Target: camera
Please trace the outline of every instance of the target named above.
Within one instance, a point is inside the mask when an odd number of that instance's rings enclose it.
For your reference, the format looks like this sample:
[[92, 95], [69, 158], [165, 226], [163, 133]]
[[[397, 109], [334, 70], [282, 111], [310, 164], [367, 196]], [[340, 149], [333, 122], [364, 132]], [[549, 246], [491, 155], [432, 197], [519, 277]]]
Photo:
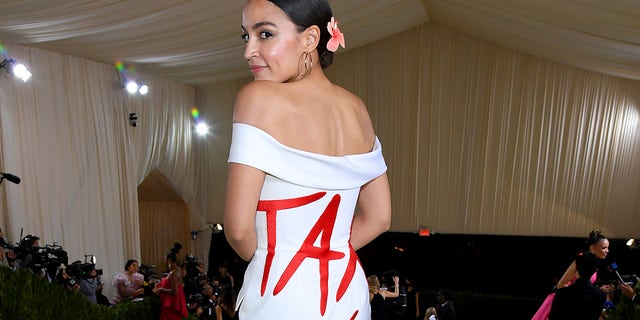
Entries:
[[18, 268], [26, 268], [31, 269], [34, 273], [39, 274], [44, 270], [55, 270], [64, 264], [65, 266], [68, 262], [68, 256], [66, 251], [60, 246], [54, 243], [53, 245], [47, 245], [44, 247], [38, 247], [36, 242], [40, 239], [36, 236], [28, 235], [21, 240], [19, 244], [12, 249], [16, 256], [16, 261], [20, 262]]
[[191, 254], [190, 254], [186, 256], [185, 266], [186, 264], [186, 274], [185, 279], [187, 283], [189, 283], [193, 281], [196, 281], [198, 276], [200, 273], [198, 267], [200, 263], [197, 257], [196, 257]]
[[192, 268], [197, 268], [199, 264], [199, 259], [191, 254], [190, 254], [186, 256], [186, 263], [187, 269]]
[[83, 279], [88, 279], [92, 278], [91, 272], [94, 270], [96, 271], [96, 276], [100, 276], [103, 275], [103, 269], [95, 269], [95, 264], [91, 263], [83, 263], [79, 261], [75, 261], [67, 267], [66, 271], [69, 276], [74, 277], [78, 279], [85, 278]]

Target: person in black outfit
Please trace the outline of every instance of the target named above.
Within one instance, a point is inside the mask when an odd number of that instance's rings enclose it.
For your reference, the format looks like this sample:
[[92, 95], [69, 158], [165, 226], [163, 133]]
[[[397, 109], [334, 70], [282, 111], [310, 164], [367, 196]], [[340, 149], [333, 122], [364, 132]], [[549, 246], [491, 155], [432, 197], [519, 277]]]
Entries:
[[438, 304], [436, 307], [437, 319], [440, 320], [455, 320], [456, 316], [455, 309], [452, 301], [453, 297], [453, 293], [447, 289], [443, 289], [439, 291], [437, 296]]
[[606, 293], [598, 287], [592, 284], [589, 280], [589, 276], [593, 274], [597, 268], [597, 257], [591, 252], [579, 253], [575, 261], [578, 277], [572, 285], [558, 290], [554, 298], [548, 320], [582, 319], [580, 320], [596, 320], [600, 318], [606, 299]]
[[415, 283], [415, 279], [410, 278], [405, 279], [406, 293], [406, 307], [402, 317], [403, 320], [422, 320], [418, 296], [418, 290]]
[[385, 320], [389, 319], [389, 308], [385, 301], [386, 298], [397, 298], [399, 295], [399, 276], [393, 276], [392, 278], [394, 282], [394, 291], [392, 292], [386, 290], [381, 288], [379, 278], [375, 275], [370, 275], [367, 279], [369, 287], [369, 298], [371, 309], [371, 320]]

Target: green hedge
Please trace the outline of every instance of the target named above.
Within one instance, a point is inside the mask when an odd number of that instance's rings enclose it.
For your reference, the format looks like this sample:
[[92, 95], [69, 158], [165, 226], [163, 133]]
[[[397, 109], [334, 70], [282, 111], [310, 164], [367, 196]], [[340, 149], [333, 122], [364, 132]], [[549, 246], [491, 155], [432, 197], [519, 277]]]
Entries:
[[35, 276], [28, 270], [24, 269], [14, 271], [5, 267], [0, 267], [0, 319], [25, 320], [58, 319], [82, 320], [86, 319], [105, 320], [124, 320], [128, 319], [145, 320], [155, 320], [159, 318], [160, 302], [158, 298], [152, 297], [137, 302], [129, 301], [122, 302], [113, 307], [91, 304], [80, 292], [70, 292], [55, 284], [48, 283], [45, 279]]

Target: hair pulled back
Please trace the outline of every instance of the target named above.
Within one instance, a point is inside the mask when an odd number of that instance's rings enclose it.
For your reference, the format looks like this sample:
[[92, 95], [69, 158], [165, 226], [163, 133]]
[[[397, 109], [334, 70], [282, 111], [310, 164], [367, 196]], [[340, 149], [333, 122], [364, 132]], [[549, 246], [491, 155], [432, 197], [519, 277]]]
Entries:
[[605, 239], [607, 239], [607, 237], [602, 234], [600, 230], [594, 230], [590, 232], [588, 237], [586, 241], [586, 244], [589, 246], [598, 244], [601, 241]]
[[331, 37], [326, 27], [328, 23], [333, 15], [329, 3], [325, 0], [268, 0], [283, 10], [296, 26], [298, 31], [301, 32], [305, 30], [309, 27], [315, 25], [320, 28], [320, 39], [317, 48], [321, 67], [324, 69], [328, 67], [332, 64], [334, 53], [328, 50], [326, 46]]

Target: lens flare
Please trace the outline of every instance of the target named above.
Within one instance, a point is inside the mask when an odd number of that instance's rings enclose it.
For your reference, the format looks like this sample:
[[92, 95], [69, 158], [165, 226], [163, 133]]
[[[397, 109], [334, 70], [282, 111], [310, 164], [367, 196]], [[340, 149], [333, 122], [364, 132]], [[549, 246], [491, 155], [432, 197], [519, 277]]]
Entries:
[[5, 54], [6, 56], [6, 50], [4, 46], [3, 47], [2, 43], [0, 43], [0, 55], [4, 56]]
[[124, 64], [120, 61], [119, 60], [115, 62], [115, 67], [118, 72], [123, 72], [124, 70]]
[[191, 110], [191, 114], [193, 118], [197, 120], [198, 118], [199, 120], [199, 112], [197, 108], [193, 107]]

